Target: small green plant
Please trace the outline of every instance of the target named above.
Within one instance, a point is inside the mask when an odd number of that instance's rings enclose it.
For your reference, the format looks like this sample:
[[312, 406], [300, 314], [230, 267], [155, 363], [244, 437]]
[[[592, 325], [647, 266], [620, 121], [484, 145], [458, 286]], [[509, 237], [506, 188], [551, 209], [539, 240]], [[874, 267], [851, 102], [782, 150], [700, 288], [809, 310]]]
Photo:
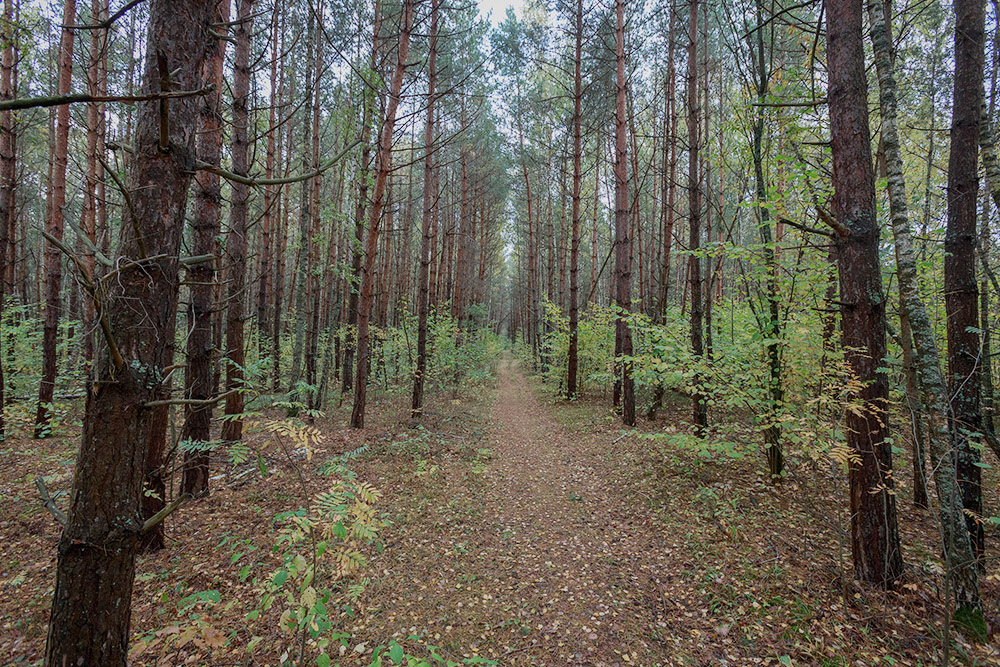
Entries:
[[[318, 656], [328, 656], [333, 639], [346, 639], [333, 631], [333, 620], [337, 614], [331, 608], [339, 591], [346, 590], [350, 576], [362, 571], [368, 563], [363, 549], [376, 542], [376, 535], [384, 523], [374, 508], [380, 493], [367, 483], [344, 479], [333, 479], [328, 489], [314, 497], [309, 507], [277, 515], [275, 521], [281, 526], [274, 550], [281, 558], [281, 565], [262, 581], [258, 582], [259, 602], [247, 615], [248, 620], [255, 621], [273, 607], [281, 609], [278, 625], [290, 638], [288, 649], [282, 653], [282, 664], [303, 664], [308, 646], [312, 646]], [[329, 664], [328, 658], [318, 657], [317, 664]], [[251, 641], [248, 649], [252, 651], [257, 642]]]

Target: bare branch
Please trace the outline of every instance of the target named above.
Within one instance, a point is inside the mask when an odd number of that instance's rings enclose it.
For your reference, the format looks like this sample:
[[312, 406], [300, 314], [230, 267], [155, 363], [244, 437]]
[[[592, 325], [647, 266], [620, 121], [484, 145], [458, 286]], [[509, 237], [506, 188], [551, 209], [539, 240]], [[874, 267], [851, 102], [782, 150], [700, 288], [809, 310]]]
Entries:
[[43, 478], [41, 475], [36, 475], [34, 479], [36, 488], [38, 489], [39, 494], [44, 506], [65, 529], [68, 525], [68, 517], [55, 503], [49, 493]]
[[144, 522], [140, 530], [140, 534], [146, 534], [163, 522], [168, 516], [174, 512], [185, 502], [191, 498], [186, 494], [182, 494], [176, 498], [173, 502], [162, 509]]
[[60, 27], [71, 30], [102, 30], [110, 28], [114, 23], [126, 13], [133, 8], [145, 0], [131, 0], [107, 19], [96, 24], [80, 25], [66, 25]]
[[0, 111], [17, 110], [48, 107], [79, 103], [106, 103], [115, 102], [128, 104], [149, 101], [205, 95], [213, 91], [215, 86], [211, 85], [201, 89], [190, 91], [178, 91], [132, 96], [98, 96], [86, 94], [74, 94], [23, 98], [0, 101]]
[[305, 174], [290, 177], [269, 179], [256, 179], [236, 174], [217, 166], [202, 162], [196, 163], [196, 169], [200, 171], [207, 171], [230, 181], [239, 183], [254, 187], [291, 184], [310, 179], [320, 175], [339, 162], [355, 147], [362, 142], [357, 139], [345, 148], [332, 159], [315, 170]]
[[242, 389], [234, 389], [216, 396], [205, 399], [169, 399], [149, 401], [144, 404], [144, 407], [171, 406], [178, 405], [192, 407], [205, 407], [212, 405], [221, 401], [232, 395], [239, 393]]

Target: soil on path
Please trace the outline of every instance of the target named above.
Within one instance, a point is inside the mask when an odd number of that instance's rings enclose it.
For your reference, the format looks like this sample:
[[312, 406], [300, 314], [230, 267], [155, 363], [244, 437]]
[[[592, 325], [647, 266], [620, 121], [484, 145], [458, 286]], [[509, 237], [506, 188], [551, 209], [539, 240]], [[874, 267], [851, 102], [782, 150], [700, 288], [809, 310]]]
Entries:
[[592, 443], [577, 442], [538, 399], [512, 357], [500, 361], [498, 390], [486, 436], [490, 454], [478, 479], [467, 474], [461, 486], [454, 484], [460, 472], [444, 470], [446, 492], [424, 503], [426, 511], [410, 518], [400, 541], [385, 551], [397, 576], [381, 583], [400, 595], [382, 605], [381, 630], [386, 631], [385, 621], [396, 622], [400, 638], [414, 632], [459, 656], [479, 655], [506, 665], [670, 665], [667, 648], [654, 637], [663, 602], [655, 573], [664, 571], [671, 551], [658, 543], [642, 508], [632, 507], [614, 486], [605, 454]]

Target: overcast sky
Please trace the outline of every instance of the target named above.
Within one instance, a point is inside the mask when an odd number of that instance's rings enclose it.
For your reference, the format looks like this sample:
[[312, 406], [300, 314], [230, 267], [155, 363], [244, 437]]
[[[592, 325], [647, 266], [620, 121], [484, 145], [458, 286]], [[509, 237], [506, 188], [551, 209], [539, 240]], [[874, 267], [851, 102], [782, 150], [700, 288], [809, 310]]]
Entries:
[[492, 25], [496, 25], [504, 19], [507, 7], [512, 6], [520, 17], [520, 11], [523, 6], [523, 0], [477, 0], [481, 15], [485, 16], [489, 13]]

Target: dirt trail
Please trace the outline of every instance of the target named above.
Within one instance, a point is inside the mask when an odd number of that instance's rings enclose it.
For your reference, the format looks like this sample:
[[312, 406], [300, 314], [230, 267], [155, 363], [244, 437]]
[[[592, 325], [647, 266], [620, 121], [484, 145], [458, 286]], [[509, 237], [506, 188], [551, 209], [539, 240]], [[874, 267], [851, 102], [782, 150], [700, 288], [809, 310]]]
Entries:
[[622, 514], [621, 498], [608, 484], [599, 453], [573, 440], [534, 395], [514, 361], [505, 358], [500, 367], [500, 392], [492, 415], [497, 438], [496, 463], [491, 472], [492, 490], [498, 500], [505, 528], [511, 532], [512, 551], [499, 562], [527, 599], [536, 602], [534, 624], [540, 627], [546, 652], [561, 664], [590, 664], [603, 660], [615, 661], [642, 637], [628, 636], [636, 630], [637, 615], [650, 619], [646, 601], [652, 583], [645, 561], [654, 552], [649, 529], [639, 519]]
[[383, 583], [393, 590], [405, 585], [417, 588], [383, 606], [383, 620], [413, 622], [406, 630], [426, 631], [426, 640], [467, 657], [474, 654], [496, 660], [501, 665], [670, 665], [668, 647], [658, 639], [664, 601], [652, 574], [664, 569], [670, 550], [655, 542], [645, 511], [632, 506], [612, 484], [602, 442], [576, 442], [534, 394], [515, 360], [506, 356], [500, 363], [498, 396], [492, 410], [486, 445], [491, 448], [491, 459], [477, 483], [465, 488], [446, 483], [447, 492], [421, 517], [413, 517], [396, 551], [393, 570], [409, 582]]

